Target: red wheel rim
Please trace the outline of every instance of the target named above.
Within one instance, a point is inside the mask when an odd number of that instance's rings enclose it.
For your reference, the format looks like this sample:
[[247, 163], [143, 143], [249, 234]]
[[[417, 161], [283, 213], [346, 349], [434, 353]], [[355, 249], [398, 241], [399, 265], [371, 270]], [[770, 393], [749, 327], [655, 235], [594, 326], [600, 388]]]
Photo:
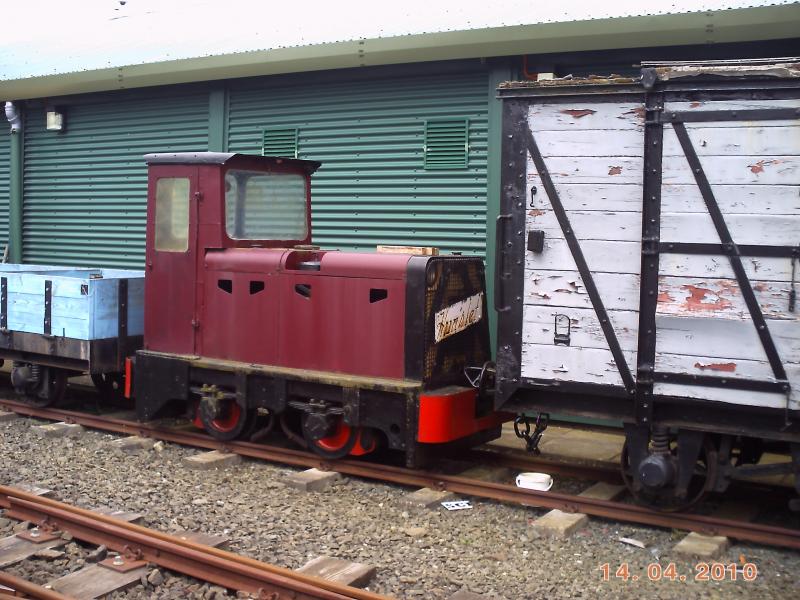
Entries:
[[241, 407], [234, 401], [227, 401], [223, 408], [223, 416], [211, 421], [211, 426], [218, 431], [225, 433], [229, 432], [235, 429], [241, 419], [242, 413]]
[[[330, 436], [315, 441], [314, 444], [318, 447], [328, 452], [334, 452], [346, 446], [350, 439], [351, 431], [351, 427], [341, 420], [338, 420], [336, 431]], [[362, 445], [362, 431], [359, 430], [356, 442], [349, 454], [356, 456], [360, 456], [371, 452], [377, 447], [374, 438], [367, 448]]]
[[350, 437], [350, 427], [341, 420], [337, 424], [337, 428], [333, 435], [317, 440], [314, 443], [319, 447], [327, 451], [335, 451], [344, 447], [347, 443]]

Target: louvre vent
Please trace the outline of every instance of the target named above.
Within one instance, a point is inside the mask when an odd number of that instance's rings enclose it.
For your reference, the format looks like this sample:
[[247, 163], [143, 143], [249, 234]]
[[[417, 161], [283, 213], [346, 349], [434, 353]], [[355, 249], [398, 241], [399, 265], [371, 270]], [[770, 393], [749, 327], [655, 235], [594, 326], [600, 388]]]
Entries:
[[451, 169], [466, 168], [468, 159], [468, 119], [443, 119], [441, 120], [430, 120], [425, 122], [424, 161], [425, 169]]
[[266, 129], [263, 131], [262, 148], [262, 155], [292, 158], [298, 158], [298, 132], [297, 128], [286, 128], [284, 129]]

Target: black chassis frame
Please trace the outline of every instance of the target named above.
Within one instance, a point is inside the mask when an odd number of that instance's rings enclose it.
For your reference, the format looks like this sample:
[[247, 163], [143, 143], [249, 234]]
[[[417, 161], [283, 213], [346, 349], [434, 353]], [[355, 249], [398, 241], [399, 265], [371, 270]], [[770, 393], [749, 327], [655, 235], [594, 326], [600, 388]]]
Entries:
[[0, 280], [0, 359], [33, 363], [78, 372], [86, 372], [93, 374], [123, 372], [125, 368], [125, 360], [143, 346], [143, 336], [128, 336], [128, 279], [122, 278], [118, 279], [117, 328], [117, 336], [112, 338], [89, 340], [64, 337], [53, 334], [51, 325], [52, 295], [52, 281], [44, 279], [43, 334], [8, 330], [8, 280], [4, 275]]
[[[503, 100], [501, 204], [497, 227], [495, 308], [498, 313], [496, 409], [518, 412], [551, 412], [624, 421], [642, 426], [660, 424], [673, 427], [794, 442], [800, 441], [800, 411], [786, 409], [737, 406], [716, 402], [652, 394], [655, 381], [786, 393], [788, 399], [789, 383], [749, 281], [741, 265], [741, 256], [800, 257], [800, 247], [772, 246], [738, 246], [732, 240], [684, 127], [684, 122], [786, 119], [800, 119], [800, 110], [782, 108], [740, 111], [664, 112], [664, 102], [748, 99], [800, 99], [800, 82], [795, 80], [757, 79], [700, 80], [658, 83], [653, 72], [644, 71], [641, 84], [603, 84], [549, 88], [545, 93], [525, 86], [501, 88], [498, 97]], [[573, 103], [577, 97], [591, 97], [593, 102], [635, 100], [645, 104], [645, 152], [639, 340], [635, 378], [623, 358], [586, 264], [527, 122], [529, 105], [538, 101]], [[526, 160], [531, 155], [569, 245], [622, 376], [623, 386], [521, 378], [521, 360], [527, 201]], [[729, 258], [772, 368], [775, 381], [758, 381], [655, 371], [655, 326], [659, 256], [663, 253], [722, 255]], [[722, 243], [665, 244], [660, 242], [661, 141], [666, 123], [674, 127]]]
[[[328, 400], [343, 407], [343, 418], [348, 425], [373, 427], [385, 432], [389, 448], [404, 451], [408, 467], [419, 466], [424, 461], [428, 444], [417, 443], [419, 400], [423, 387], [419, 381], [380, 379], [325, 372], [250, 364], [233, 361], [178, 355], [142, 350], [135, 354], [135, 386], [137, 418], [142, 421], [152, 419], [170, 405], [185, 411], [193, 387], [204, 384], [215, 385], [235, 390], [236, 403], [246, 409], [265, 408], [275, 413], [284, 412], [291, 398]], [[466, 444], [475, 445], [499, 436], [499, 427], [447, 444], [436, 444], [437, 449]]]

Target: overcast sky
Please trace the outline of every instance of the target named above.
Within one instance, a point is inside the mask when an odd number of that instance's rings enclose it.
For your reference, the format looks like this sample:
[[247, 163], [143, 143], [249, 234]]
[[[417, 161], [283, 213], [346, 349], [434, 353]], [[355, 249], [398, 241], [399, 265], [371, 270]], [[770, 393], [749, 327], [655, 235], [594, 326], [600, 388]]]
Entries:
[[19, 0], [5, 2], [3, 24], [0, 30], [0, 78], [7, 79], [183, 58], [366, 38], [387, 37], [417, 33], [662, 13], [720, 10], [734, 7], [798, 3], [791, 0], [678, 0], [666, 1], [616, 0], [612, 2], [575, 0], [568, 3], [551, 0], [502, 0], [495, 3], [485, 0], [306, 0], [299, 2], [279, 2], [267, 0], [127, 0], [124, 5], [117, 0]]

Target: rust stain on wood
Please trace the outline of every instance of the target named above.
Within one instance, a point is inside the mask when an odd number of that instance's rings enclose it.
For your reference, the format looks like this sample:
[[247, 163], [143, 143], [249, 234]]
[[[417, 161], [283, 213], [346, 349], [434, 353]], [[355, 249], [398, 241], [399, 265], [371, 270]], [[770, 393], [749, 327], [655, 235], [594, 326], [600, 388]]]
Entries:
[[623, 113], [619, 118], [624, 119], [626, 115], [633, 115], [640, 119], [644, 119], [646, 114], [646, 109], [643, 107], [637, 107]]
[[659, 293], [657, 298], [657, 302], [661, 303], [665, 303], [674, 302], [674, 298], [671, 297], [668, 292], [664, 291], [666, 292], [661, 292]]
[[598, 111], [591, 109], [567, 109], [560, 111], [562, 114], [566, 114], [573, 117], [577, 119], [590, 115], [594, 114]]
[[689, 106], [694, 109], [702, 106], [702, 102], [694, 101], [695, 102], [691, 102]]
[[754, 164], [747, 166], [753, 174], [758, 174], [764, 172], [766, 166], [768, 166], [780, 163], [781, 161], [775, 159], [770, 160], [761, 160]]
[[704, 370], [709, 370], [725, 372], [735, 372], [736, 368], [736, 363], [731, 362], [727, 363], [703, 363], [697, 362], [694, 366], [699, 369]]
[[688, 284], [681, 287], [689, 293], [684, 303], [684, 307], [689, 311], [708, 310], [723, 310], [731, 307], [732, 303], [728, 300], [712, 290], [708, 288], [701, 287]]
[[622, 166], [611, 166], [608, 171], [608, 175], [617, 175], [621, 174], [622, 170]]
[[534, 217], [541, 216], [546, 214], [546, 211], [539, 209], [533, 209], [528, 212], [528, 215]]

